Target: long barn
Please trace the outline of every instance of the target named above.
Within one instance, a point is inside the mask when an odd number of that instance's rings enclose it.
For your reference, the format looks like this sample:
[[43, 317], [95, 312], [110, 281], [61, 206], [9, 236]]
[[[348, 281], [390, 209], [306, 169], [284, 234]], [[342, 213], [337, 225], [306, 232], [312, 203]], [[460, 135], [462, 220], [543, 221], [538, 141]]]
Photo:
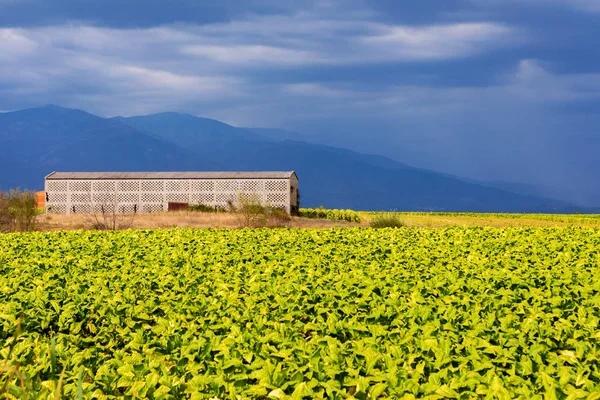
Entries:
[[165, 211], [183, 204], [201, 204], [212, 207], [227, 207], [229, 202], [236, 202], [240, 195], [250, 195], [260, 200], [263, 204], [285, 209], [289, 214], [298, 208], [298, 177], [294, 171], [262, 171], [260, 172], [53, 172], [45, 177], [46, 212], [57, 214], [86, 213], [95, 212], [109, 208], [121, 213], [141, 213]]

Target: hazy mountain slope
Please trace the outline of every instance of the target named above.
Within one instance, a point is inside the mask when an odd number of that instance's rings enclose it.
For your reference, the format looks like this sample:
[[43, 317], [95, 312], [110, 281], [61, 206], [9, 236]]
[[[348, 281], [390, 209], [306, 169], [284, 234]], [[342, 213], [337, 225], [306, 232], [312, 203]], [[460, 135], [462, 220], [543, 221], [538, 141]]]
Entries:
[[114, 119], [137, 129], [151, 134], [159, 138], [168, 140], [182, 147], [197, 147], [209, 145], [237, 143], [244, 142], [266, 141], [271, 140], [265, 136], [243, 129], [234, 127], [230, 125], [211, 119], [197, 117], [187, 114], [167, 112], [163, 113], [155, 114], [145, 116], [125, 117], [116, 117]]
[[[122, 122], [136, 121], [134, 126], [141, 129], [145, 126], [151, 126], [152, 132], [165, 140], [181, 143], [181, 134], [171, 134], [173, 126], [185, 126], [187, 135], [193, 138], [195, 125], [197, 138], [185, 141], [187, 148], [205, 159], [217, 156], [227, 160], [228, 169], [252, 170], [261, 169], [295, 169], [300, 176], [303, 205], [310, 206], [342, 207], [360, 209], [444, 210], [465, 211], [494, 211], [569, 210], [577, 208], [567, 203], [535, 196], [524, 196], [468, 182], [431, 171], [417, 169], [384, 157], [364, 154], [334, 147], [287, 140], [264, 140], [254, 137], [252, 141], [212, 142], [208, 146], [205, 138], [210, 135], [236, 135], [230, 130], [239, 129], [227, 125], [224, 133], [202, 132], [203, 119], [193, 124], [191, 115], [168, 114], [168, 123], [163, 121], [165, 114], [156, 115], [128, 118]], [[239, 135], [246, 135], [248, 131], [264, 133], [268, 131], [272, 139], [276, 137], [275, 130], [251, 129], [240, 129]], [[164, 126], [169, 127], [162, 132]]]
[[[10, 188], [15, 188], [19, 187], [24, 188], [29, 188], [34, 186], [28, 184], [33, 176], [34, 177], [42, 172], [29, 167], [25, 162], [4, 152], [5, 149], [0, 148], [0, 190], [7, 190]], [[43, 175], [42, 177], [42, 183], [43, 181]]]
[[80, 111], [48, 106], [29, 110], [0, 114], [0, 165], [7, 165], [0, 175], [0, 187], [5, 188], [17, 186], [39, 189], [43, 187], [43, 177], [54, 170], [69, 170], [90, 171], [99, 170], [116, 171], [123, 170], [128, 171], [191, 170], [221, 169], [223, 165], [216, 162], [200, 159], [197, 155], [171, 143], [152, 137], [118, 121], [105, 119]]
[[555, 198], [559, 198], [562, 194], [557, 190], [543, 186], [524, 183], [501, 181], [474, 181], [475, 183], [511, 192], [525, 195], [546, 197]]
[[246, 128], [248, 127], [242, 129], [244, 129], [265, 137], [278, 141], [289, 140], [306, 141], [306, 135], [302, 135], [297, 132], [291, 130], [275, 128]]
[[374, 209], [399, 210], [475, 211], [480, 212], [530, 212], [573, 211], [581, 209], [563, 202], [532, 196], [525, 196], [465, 182], [428, 171], [406, 168], [385, 168], [370, 163], [359, 154], [350, 151], [338, 152], [336, 148], [291, 141], [258, 145], [251, 150], [239, 148], [231, 150], [229, 159], [234, 161], [242, 169], [295, 169], [299, 175], [302, 204], [306, 206], [319, 206], [370, 210]]

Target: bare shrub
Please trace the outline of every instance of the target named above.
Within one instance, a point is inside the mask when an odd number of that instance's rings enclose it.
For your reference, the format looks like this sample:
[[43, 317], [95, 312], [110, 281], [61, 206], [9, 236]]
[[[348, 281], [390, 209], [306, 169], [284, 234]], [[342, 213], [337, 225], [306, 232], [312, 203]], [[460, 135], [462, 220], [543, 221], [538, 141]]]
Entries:
[[98, 230], [120, 230], [132, 228], [137, 213], [137, 209], [132, 213], [126, 213], [124, 206], [120, 205], [115, 201], [106, 201], [100, 204], [91, 204], [91, 212], [85, 216], [85, 223], [93, 229]]

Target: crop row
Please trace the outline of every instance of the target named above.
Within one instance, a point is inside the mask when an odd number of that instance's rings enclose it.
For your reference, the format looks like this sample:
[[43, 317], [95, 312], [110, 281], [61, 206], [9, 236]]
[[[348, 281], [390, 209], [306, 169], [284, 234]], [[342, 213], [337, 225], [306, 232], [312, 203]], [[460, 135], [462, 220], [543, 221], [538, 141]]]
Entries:
[[32, 397], [101, 398], [349, 398], [454, 398], [599, 399], [600, 385], [600, 229], [584, 228], [522, 229], [455, 228], [445, 229], [350, 229], [323, 230], [303, 229], [121, 231], [117, 232], [61, 232], [0, 235], [0, 389], [20, 398], [25, 391]]
[[[404, 215], [409, 216], [440, 217], [462, 217], [491, 218], [521, 220], [521, 219], [558, 222], [562, 222], [572, 224], [587, 224], [600, 225], [600, 214], [532, 214], [524, 213], [520, 214], [512, 213], [479, 213], [457, 212], [393, 212], [400, 217]], [[375, 211], [360, 211], [359, 214], [366, 216], [374, 216], [382, 213]]]
[[319, 218], [333, 220], [339, 220], [351, 222], [360, 222], [360, 216], [358, 212], [351, 210], [328, 209], [320, 208], [303, 208], [299, 210], [299, 215], [303, 217], [310, 218]]

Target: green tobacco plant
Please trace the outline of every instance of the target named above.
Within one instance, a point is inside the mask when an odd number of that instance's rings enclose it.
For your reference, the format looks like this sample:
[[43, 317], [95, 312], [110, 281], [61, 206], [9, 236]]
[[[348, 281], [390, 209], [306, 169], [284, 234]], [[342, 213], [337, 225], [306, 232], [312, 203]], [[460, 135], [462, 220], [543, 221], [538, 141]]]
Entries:
[[600, 311], [598, 273], [600, 266], [600, 228], [481, 228], [405, 229], [202, 229], [36, 232], [0, 234], [0, 397], [17, 398], [290, 399], [415, 399], [479, 399], [597, 399], [600, 392]]
[[349, 210], [327, 209], [321, 207], [319, 208], [303, 208], [299, 210], [299, 216], [307, 218], [315, 218], [333, 220], [338, 220], [352, 222], [361, 222], [360, 216], [357, 211]]

